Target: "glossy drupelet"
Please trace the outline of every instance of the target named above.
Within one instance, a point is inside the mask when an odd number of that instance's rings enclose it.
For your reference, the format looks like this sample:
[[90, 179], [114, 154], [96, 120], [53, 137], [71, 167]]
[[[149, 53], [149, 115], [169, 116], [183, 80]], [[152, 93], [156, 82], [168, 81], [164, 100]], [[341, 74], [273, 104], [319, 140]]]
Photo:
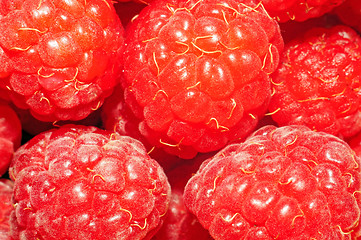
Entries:
[[93, 111], [101, 106], [105, 97], [109, 96], [118, 81], [120, 67], [119, 60], [122, 53], [124, 31], [116, 12], [110, 0], [28, 0], [24, 1], [15, 0], [0, 2], [0, 86], [1, 98], [11, 99], [17, 107], [27, 109], [37, 118], [44, 121], [73, 120], [83, 119]]
[[170, 197], [170, 187], [164, 172], [157, 162], [148, 156], [142, 144], [137, 140], [93, 127], [68, 125], [39, 134], [16, 151], [9, 173], [11, 178], [15, 180], [13, 203], [15, 207], [11, 214], [11, 236], [14, 240], [21, 239], [38, 239], [42, 240], [61, 239], [127, 239], [131, 240], [150, 239], [162, 223], [167, 210]]
[[358, 133], [361, 129], [361, 111], [360, 107], [361, 79], [361, 37], [353, 30], [346, 26], [338, 25], [331, 28], [315, 28], [306, 33], [303, 38], [298, 38], [287, 44], [281, 58], [280, 65], [271, 77], [273, 81], [273, 95], [270, 102], [269, 109], [273, 119], [280, 125], [301, 124], [306, 125], [314, 130], [327, 132], [342, 137], [349, 137]]
[[208, 152], [220, 149], [230, 141], [247, 136], [255, 127], [259, 119], [265, 113], [271, 94], [269, 75], [276, 68], [283, 45], [278, 24], [268, 16], [261, 6], [250, 0], [235, 1], [231, 0], [169, 1], [154, 1], [142, 11], [126, 31], [126, 46], [124, 54], [124, 72], [122, 84], [126, 102], [140, 122], [138, 128], [142, 134], [152, 146], [163, 148], [167, 151], [183, 158], [192, 158], [199, 152]]
[[199, 170], [190, 180], [185, 188], [184, 199], [185, 204], [198, 218], [201, 223], [215, 239], [228, 240], [234, 239], [261, 240], [284, 239], [320, 239], [329, 240], [354, 239], [361, 234], [360, 229], [361, 190], [360, 159], [345, 142], [330, 134], [319, 132], [315, 132], [305, 126], [294, 125], [279, 128], [270, 125], [262, 128], [253, 133], [244, 143], [230, 145], [202, 164]]
[[22, 134], [22, 129], [20, 121], [18, 116], [15, 112], [7, 103], [0, 100], [0, 177], [8, 170], [14, 151], [20, 146]]
[[280, 22], [295, 21], [301, 22], [311, 18], [319, 17], [332, 10], [346, 0], [284, 0], [263, 0], [259, 2], [262, 3], [270, 15]]

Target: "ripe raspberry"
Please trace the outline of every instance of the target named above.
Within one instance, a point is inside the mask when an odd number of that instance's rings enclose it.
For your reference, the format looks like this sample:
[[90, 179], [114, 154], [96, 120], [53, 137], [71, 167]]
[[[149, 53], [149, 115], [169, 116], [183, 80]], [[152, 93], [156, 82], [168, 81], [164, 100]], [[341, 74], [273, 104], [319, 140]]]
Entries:
[[0, 240], [9, 240], [10, 238], [9, 234], [10, 228], [9, 222], [11, 210], [13, 209], [13, 204], [12, 206], [11, 198], [13, 191], [13, 182], [9, 180], [5, 179], [1, 179], [0, 182]]
[[163, 216], [167, 210], [170, 196], [170, 187], [165, 175], [158, 163], [147, 155], [143, 146], [139, 141], [123, 136], [96, 128], [77, 125], [67, 125], [38, 135], [22, 146], [15, 152], [13, 161], [9, 172], [11, 177], [15, 180], [13, 202], [16, 206], [12, 213], [11, 224], [11, 236], [14, 240], [19, 239], [80, 239], [150, 239], [163, 222]]
[[280, 22], [286, 22], [290, 20], [300, 21], [304, 21], [308, 19], [317, 17], [321, 16], [330, 11], [337, 6], [346, 0], [261, 0], [262, 3], [269, 14]]
[[19, 118], [12, 108], [4, 102], [0, 101], [0, 176], [4, 174], [8, 169], [12, 157], [14, 152], [20, 145], [22, 133], [22, 130]]
[[122, 53], [123, 39], [123, 28], [110, 0], [89, 0], [85, 1], [75, 0], [28, 0], [24, 1], [7, 1], [13, 3], [8, 7], [6, 2], [0, 5], [0, 33], [0, 87], [19, 108], [29, 109], [36, 118], [46, 121], [67, 120], [78, 120], [84, 118], [101, 105], [105, 97], [111, 94], [113, 88], [117, 82], [117, 78], [120, 72], [119, 59]]
[[334, 11], [341, 21], [345, 24], [349, 26], [353, 27], [360, 32], [361, 32], [361, 1], [359, 0], [346, 0], [345, 2], [338, 7]]
[[184, 197], [185, 204], [198, 218], [201, 223], [215, 239], [245, 239], [249, 240], [262, 239], [290, 239], [294, 240], [303, 239], [320, 239], [329, 240], [354, 239], [361, 235], [359, 228], [361, 201], [361, 186], [360, 159], [345, 142], [334, 136], [323, 132], [315, 132], [305, 126], [294, 125], [284, 127], [266, 126], [256, 131], [243, 143], [230, 145], [202, 164], [199, 170], [190, 180], [185, 188]]
[[274, 92], [269, 107], [269, 111], [273, 113], [272, 117], [279, 125], [304, 124], [314, 130], [327, 132], [338, 136], [347, 137], [354, 135], [361, 130], [361, 113], [360, 109], [361, 77], [361, 39], [355, 31], [348, 27], [339, 25], [330, 29], [320, 28], [316, 28], [307, 33], [303, 39], [299, 39], [286, 45], [282, 58], [280, 66], [272, 76]]
[[176, 1], [178, 0], [166, 1], [153, 1], [148, 7], [144, 8], [138, 17], [126, 31], [126, 43], [124, 63], [124, 78], [125, 100], [141, 123], [141, 134], [154, 146], [163, 148], [170, 152], [183, 158], [193, 158], [197, 152], [207, 152], [220, 149], [232, 140], [244, 137], [253, 130], [268, 104], [271, 92], [268, 74], [272, 72], [278, 64], [279, 54], [283, 47], [283, 43], [277, 23], [267, 15], [263, 9], [250, 0], [235, 1], [231, 0]]

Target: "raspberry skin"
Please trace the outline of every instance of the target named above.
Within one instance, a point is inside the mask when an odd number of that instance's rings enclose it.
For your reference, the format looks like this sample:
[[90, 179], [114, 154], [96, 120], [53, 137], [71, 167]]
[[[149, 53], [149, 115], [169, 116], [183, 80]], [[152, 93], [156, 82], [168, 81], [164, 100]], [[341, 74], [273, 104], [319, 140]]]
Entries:
[[11, 99], [17, 107], [30, 110], [33, 115], [40, 120], [51, 122], [61, 120], [80, 120], [89, 115], [93, 110], [98, 109], [117, 83], [120, 70], [119, 60], [121, 55], [124, 41], [123, 35], [124, 31], [113, 5], [110, 0], [91, 0], [87, 1], [73, 0], [27, 0], [25, 1], [7, 1], [14, 3], [0, 5], [2, 15], [0, 19], [0, 60], [0, 76], [1, 82], [0, 87], [5, 93], [2, 98]]
[[218, 150], [233, 140], [245, 137], [254, 129], [258, 121], [264, 115], [271, 93], [269, 75], [276, 67], [279, 59], [279, 53], [284, 46], [277, 22], [270, 18], [261, 6], [249, 0], [237, 1], [230, 0], [176, 1], [154, 1], [142, 11], [126, 31], [126, 45], [124, 57], [124, 71], [122, 84], [126, 103], [140, 121], [141, 133], [152, 146], [159, 147], [182, 158], [193, 158], [197, 152], [208, 152]]
[[201, 223], [215, 239], [313, 239], [354, 239], [361, 234], [358, 228], [360, 217], [361, 197], [359, 193], [361, 188], [360, 159], [344, 141], [330, 134], [322, 132], [315, 132], [305, 126], [298, 125], [279, 127], [269, 125], [262, 128], [253, 133], [245, 142], [230, 145], [203, 163], [198, 171], [187, 184], [184, 194], [184, 201], [187, 208], [196, 215]]
[[161, 225], [168, 207], [170, 196], [170, 187], [165, 174], [157, 162], [148, 156], [144, 147], [139, 141], [91, 126], [66, 125], [56, 129], [50, 130], [34, 137], [15, 152], [9, 175], [15, 182], [13, 200], [15, 207], [11, 215], [11, 236], [14, 240], [19, 239], [83, 239], [150, 239]]
[[273, 17], [279, 22], [295, 21], [302, 22], [308, 19], [312, 18], [319, 17], [332, 10], [336, 7], [344, 2], [346, 0], [319, 0], [315, 1], [303, 0], [261, 0], [262, 3], [269, 14]]
[[175, 166], [181, 159], [174, 155], [171, 155], [160, 148], [155, 148], [148, 143], [145, 138], [141, 135], [140, 130], [141, 126], [140, 125], [139, 119], [136, 118], [134, 114], [125, 103], [123, 93], [123, 91], [119, 85], [114, 89], [113, 94], [106, 99], [101, 109], [100, 114], [103, 129], [104, 128], [116, 132], [121, 135], [129, 136], [138, 140], [142, 142], [144, 146], [147, 150], [148, 154], [160, 164], [165, 171], [167, 171]]
[[5, 102], [0, 101], [0, 176], [2, 176], [8, 169], [14, 152], [20, 145], [22, 134], [22, 129], [20, 121], [18, 116], [12, 108]]
[[329, 29], [323, 28], [315, 28], [306, 33], [304, 37], [286, 44], [279, 67], [272, 76], [273, 82], [273, 95], [270, 102], [269, 111], [273, 118], [280, 126], [296, 124], [303, 124], [317, 131], [324, 131], [340, 137], [350, 137], [361, 131], [360, 90], [361, 62], [361, 38], [356, 32], [347, 26], [338, 25]]
[[13, 182], [7, 179], [0, 179], [0, 240], [9, 240], [10, 238], [9, 234], [10, 228], [9, 222], [11, 210], [13, 209], [12, 200], [11, 202], [11, 197], [13, 193]]

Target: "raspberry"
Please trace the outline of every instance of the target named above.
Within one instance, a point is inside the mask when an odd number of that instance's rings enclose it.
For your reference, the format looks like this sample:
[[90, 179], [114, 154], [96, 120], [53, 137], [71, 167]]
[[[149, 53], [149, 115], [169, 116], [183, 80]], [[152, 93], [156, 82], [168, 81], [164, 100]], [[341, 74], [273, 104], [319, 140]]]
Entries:
[[322, 28], [316, 28], [307, 32], [303, 39], [298, 39], [286, 45], [281, 59], [281, 63], [279, 67], [272, 76], [274, 92], [269, 106], [269, 110], [273, 118], [279, 125], [304, 124], [314, 130], [327, 132], [342, 137], [349, 137], [355, 134], [361, 130], [360, 93], [361, 61], [360, 57], [361, 53], [361, 39], [359, 35], [349, 27], [338, 25], [330, 29]]
[[1, 82], [0, 87], [18, 108], [30, 109], [31, 113], [37, 118], [44, 121], [71, 120], [83, 119], [95, 109], [100, 107], [105, 97], [109, 96], [117, 82], [120, 69], [119, 59], [122, 53], [123, 41], [123, 28], [110, 0], [69, 1], [65, 0], [26, 0], [6, 6], [6, 2], [0, 6], [1, 10], [0, 25], [0, 76]]
[[11, 225], [11, 236], [14, 240], [19, 239], [118, 239], [150, 239], [163, 222], [170, 196], [170, 186], [164, 173], [158, 163], [147, 155], [143, 146], [139, 141], [94, 127], [75, 125], [66, 125], [56, 129], [50, 130], [34, 137], [15, 152], [14, 157], [9, 173], [15, 183], [13, 201], [16, 207], [12, 212]]
[[283, 47], [283, 43], [277, 22], [270, 18], [262, 8], [251, 0], [235, 1], [231, 0], [177, 1], [161, 1], [154, 1], [143, 10], [126, 32], [126, 45], [124, 57], [124, 79], [121, 84], [125, 90], [125, 100], [140, 122], [141, 133], [151, 145], [163, 148], [167, 151], [183, 158], [192, 158], [199, 152], [208, 152], [218, 150], [233, 140], [245, 137], [254, 129], [259, 118], [263, 116], [271, 95], [270, 82], [267, 74], [272, 72], [278, 64], [279, 54]]
[[4, 102], [0, 101], [0, 176], [4, 174], [8, 169], [12, 156], [14, 152], [20, 145], [22, 134], [21, 130], [22, 130], [20, 121], [17, 115], [14, 111], [9, 105]]
[[315, 132], [305, 126], [298, 125], [279, 127], [269, 125], [262, 128], [253, 133], [245, 142], [230, 145], [203, 163], [198, 171], [187, 184], [184, 194], [184, 201], [187, 208], [196, 215], [200, 222], [210, 233], [216, 239], [269, 239], [325, 239], [329, 240], [346, 239], [354, 239], [361, 235], [359, 228], [361, 201], [361, 190], [360, 158], [355, 155], [347, 143], [333, 135], [322, 132]]
[[10, 239], [9, 233], [10, 229], [9, 221], [10, 217], [11, 210], [13, 209], [13, 204], [12, 206], [11, 198], [13, 191], [13, 184], [14, 183], [9, 180], [5, 179], [1, 179], [0, 182], [0, 239], [2, 240], [6, 240]]
[[360, 32], [361, 32], [361, 1], [357, 0], [346, 0], [345, 2], [338, 7], [334, 11], [341, 21], [345, 24], [349, 26], [353, 27]]
[[300, 21], [301, 22], [311, 18], [319, 17], [330, 11], [340, 4], [346, 0], [321, 0], [313, 1], [315, 0], [308, 1], [310, 0], [261, 0], [262, 3], [269, 14], [280, 22], [286, 22], [290, 20]]

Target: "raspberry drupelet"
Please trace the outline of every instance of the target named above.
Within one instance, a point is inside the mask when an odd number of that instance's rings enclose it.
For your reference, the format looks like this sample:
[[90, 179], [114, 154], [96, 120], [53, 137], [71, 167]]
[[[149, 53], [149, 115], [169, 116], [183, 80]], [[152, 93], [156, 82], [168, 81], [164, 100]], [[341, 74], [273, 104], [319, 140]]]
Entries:
[[360, 229], [361, 189], [360, 159], [344, 141], [330, 134], [322, 132], [315, 132], [305, 126], [298, 125], [279, 127], [269, 125], [257, 130], [243, 143], [229, 145], [214, 156], [203, 163], [197, 173], [188, 181], [184, 194], [185, 205], [196, 215], [201, 223], [215, 239], [220, 240], [236, 239], [249, 240], [262, 239], [299, 240], [312, 239], [335, 240], [355, 239], [361, 235]]
[[301, 22], [311, 18], [319, 17], [329, 12], [346, 0], [315, 0], [317, 1], [311, 0], [261, 0], [262, 3], [270, 15], [280, 22], [295, 21]]
[[62, 239], [82, 240], [87, 239], [127, 239], [131, 240], [150, 239], [161, 225], [168, 208], [170, 196], [170, 187], [165, 174], [157, 162], [149, 157], [144, 147], [139, 141], [91, 126], [66, 125], [56, 129], [50, 130], [36, 136], [23, 145], [15, 152], [9, 173], [10, 177], [15, 181], [13, 200], [14, 208], [11, 214], [10, 222], [12, 239], [37, 239], [41, 240]]
[[314, 130], [327, 132], [340, 137], [349, 137], [358, 133], [361, 129], [360, 95], [361, 91], [361, 38], [356, 32], [347, 26], [338, 25], [329, 29], [323, 28], [315, 28], [306, 33], [303, 38], [296, 39], [285, 46], [281, 59], [279, 68], [272, 74], [273, 84], [273, 95], [270, 102], [269, 111], [273, 118], [280, 126], [294, 124], [304, 124]]
[[0, 100], [0, 176], [7, 172], [14, 152], [21, 144], [22, 130], [21, 124], [18, 116], [15, 112], [7, 103]]
[[259, 118], [263, 117], [271, 95], [270, 81], [268, 76], [278, 65], [279, 53], [283, 48], [283, 42], [277, 22], [268, 16], [261, 5], [249, 0], [235, 1], [231, 0], [169, 1], [154, 1], [142, 11], [126, 31], [126, 45], [124, 57], [124, 71], [122, 85], [124, 89], [125, 101], [138, 119], [140, 132], [152, 146], [159, 147], [182, 158], [192, 158], [199, 152], [208, 152], [220, 149], [232, 140], [244, 138], [256, 127]]
[[35, 117], [43, 121], [72, 120], [82, 119], [101, 106], [105, 97], [109, 96], [118, 81], [120, 69], [119, 61], [122, 51], [124, 41], [123, 36], [124, 31], [116, 12], [110, 0], [31, 0], [17, 1], [2, 1], [0, 7], [0, 91], [5, 93], [0, 97], [11, 99], [17, 107], [30, 110]]

